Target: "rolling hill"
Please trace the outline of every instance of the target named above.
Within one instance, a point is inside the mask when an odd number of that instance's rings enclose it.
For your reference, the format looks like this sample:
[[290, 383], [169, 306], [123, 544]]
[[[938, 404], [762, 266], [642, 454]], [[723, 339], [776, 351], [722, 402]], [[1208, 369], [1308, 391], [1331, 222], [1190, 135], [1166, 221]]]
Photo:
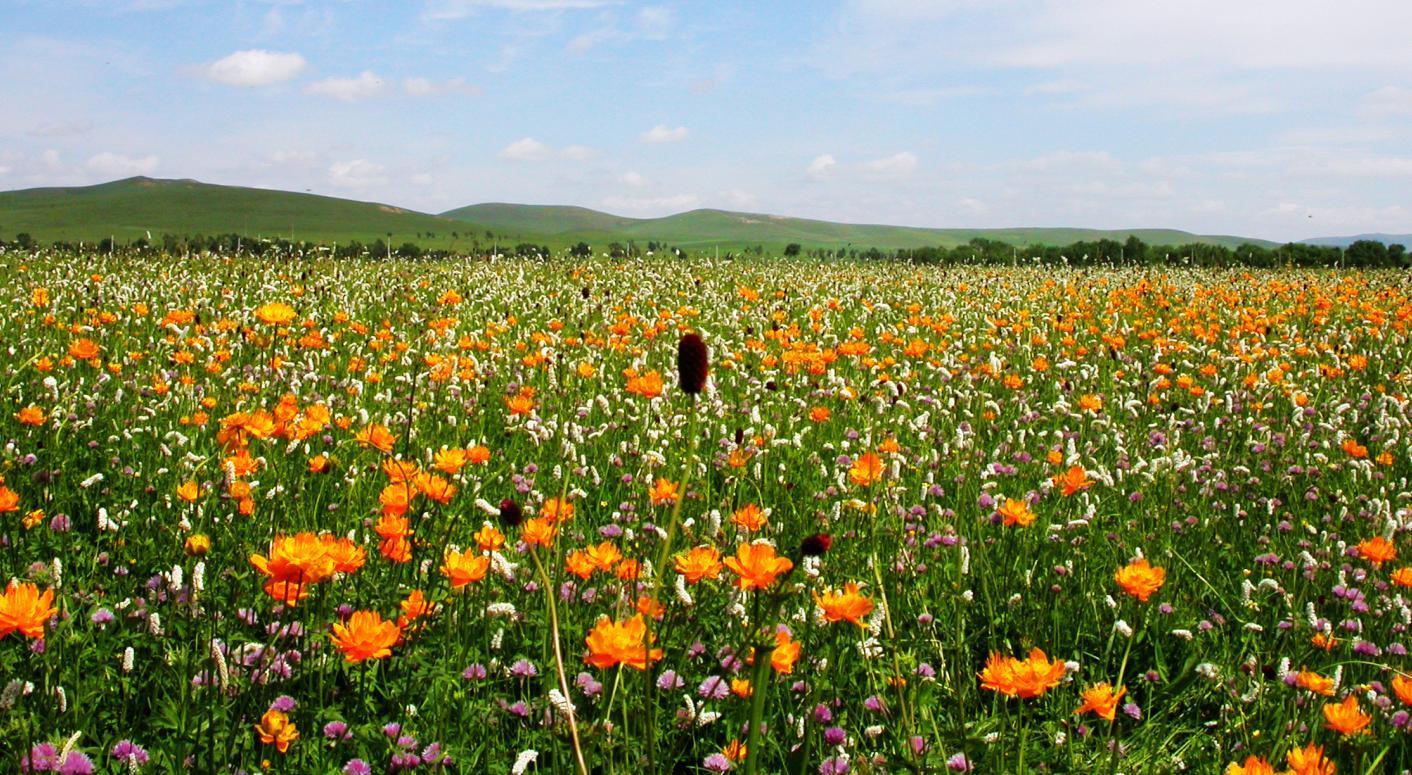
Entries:
[[1321, 237], [1302, 240], [1301, 243], [1314, 245], [1345, 248], [1357, 241], [1369, 241], [1382, 242], [1388, 245], [1397, 244], [1412, 247], [1412, 234], [1398, 234], [1370, 233], [1349, 236], [1335, 237]]
[[1154, 246], [1198, 242], [1233, 247], [1245, 242], [1268, 246], [1274, 243], [1225, 235], [1208, 236], [1167, 229], [1104, 230], [1067, 228], [941, 229], [836, 222], [706, 209], [647, 219], [623, 217], [580, 207], [490, 203], [473, 205], [434, 215], [373, 202], [362, 202], [304, 193], [135, 177], [87, 187], [25, 189], [0, 193], [0, 237], [26, 232], [43, 244], [54, 241], [97, 241], [109, 236], [128, 242], [146, 236], [238, 233], [247, 237], [282, 238], [329, 243], [386, 239], [394, 245], [409, 242], [436, 248], [468, 247], [473, 241], [506, 243], [531, 242], [561, 248], [583, 241], [601, 250], [611, 242], [659, 242], [691, 250], [719, 248], [722, 252], [757, 245], [776, 252], [793, 242], [806, 248], [875, 247], [886, 250], [930, 246], [952, 247], [979, 237], [1015, 244], [1065, 245], [1081, 240], [1111, 239], [1121, 241], [1133, 235]]

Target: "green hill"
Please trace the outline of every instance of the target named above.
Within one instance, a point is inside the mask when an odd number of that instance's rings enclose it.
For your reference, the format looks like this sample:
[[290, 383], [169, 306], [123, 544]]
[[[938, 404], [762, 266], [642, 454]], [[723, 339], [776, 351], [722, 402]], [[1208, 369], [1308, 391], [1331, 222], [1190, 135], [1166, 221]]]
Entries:
[[474, 242], [507, 245], [528, 241], [561, 249], [583, 240], [601, 252], [610, 242], [643, 244], [654, 241], [685, 249], [730, 251], [757, 244], [774, 253], [795, 242], [806, 249], [851, 247], [888, 249], [957, 246], [978, 237], [1020, 245], [1065, 245], [1081, 240], [1113, 239], [1121, 242], [1131, 234], [1154, 246], [1198, 242], [1234, 247], [1246, 241], [1270, 247], [1273, 243], [1230, 236], [1205, 236], [1163, 229], [1103, 230], [1064, 228], [942, 229], [844, 223], [707, 209], [648, 219], [627, 218], [580, 207], [486, 203], [432, 215], [387, 205], [292, 192], [208, 184], [190, 180], [164, 180], [136, 177], [88, 187], [44, 188], [0, 192], [0, 238], [26, 232], [42, 244], [60, 240], [95, 242], [110, 236], [124, 243], [147, 236], [237, 233], [250, 238], [279, 238], [329, 243], [383, 239], [395, 246], [407, 242], [434, 248], [467, 248]]
[[150, 235], [158, 241], [165, 232], [177, 235], [236, 233], [249, 237], [282, 238], [330, 243], [354, 240], [369, 242], [392, 235], [390, 242], [450, 243], [452, 231], [466, 230], [464, 223], [387, 205], [282, 191], [207, 184], [189, 180], [164, 180], [136, 177], [88, 187], [26, 189], [0, 193], [0, 233], [11, 237], [25, 231], [43, 243], [59, 240], [95, 242], [109, 236], [124, 242]]

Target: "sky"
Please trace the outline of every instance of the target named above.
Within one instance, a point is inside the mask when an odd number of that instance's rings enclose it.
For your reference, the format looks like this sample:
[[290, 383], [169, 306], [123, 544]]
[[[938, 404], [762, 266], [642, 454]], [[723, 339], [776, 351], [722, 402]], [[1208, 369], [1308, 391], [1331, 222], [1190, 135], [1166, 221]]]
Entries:
[[813, 0], [654, 2], [599, 0], [425, 0], [418, 2], [251, 0], [224, 3], [172, 0], [0, 1], [0, 189], [89, 184], [136, 175], [313, 192], [437, 212], [485, 201], [579, 205], [640, 218], [706, 207], [845, 221], [940, 227], [1071, 226], [1101, 228], [1165, 227], [1282, 240], [1366, 232], [1412, 233], [1412, 1], [1382, 0]]

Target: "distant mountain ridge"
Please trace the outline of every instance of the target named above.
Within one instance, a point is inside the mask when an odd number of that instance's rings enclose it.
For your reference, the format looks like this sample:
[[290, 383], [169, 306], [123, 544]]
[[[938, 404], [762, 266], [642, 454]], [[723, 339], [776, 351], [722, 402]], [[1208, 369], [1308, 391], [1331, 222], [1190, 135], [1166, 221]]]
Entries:
[[1400, 234], [1368, 233], [1349, 236], [1337, 237], [1319, 237], [1302, 240], [1301, 243], [1313, 245], [1345, 248], [1357, 241], [1370, 241], [1381, 242], [1388, 245], [1399, 244], [1412, 248], [1412, 234]]
[[0, 237], [26, 232], [39, 241], [97, 241], [110, 236], [125, 242], [148, 236], [238, 233], [248, 237], [279, 238], [329, 243], [383, 239], [392, 244], [410, 242], [432, 248], [469, 247], [472, 243], [529, 241], [562, 248], [583, 241], [601, 250], [608, 242], [655, 242], [695, 250], [717, 247], [723, 250], [759, 245], [776, 251], [793, 242], [807, 249], [816, 247], [896, 250], [925, 247], [955, 247], [978, 237], [1018, 245], [1065, 245], [1082, 240], [1124, 240], [1133, 235], [1151, 245], [1171, 245], [1195, 242], [1235, 247], [1245, 242], [1267, 247], [1276, 243], [1228, 235], [1199, 235], [1172, 229], [1109, 230], [1066, 228], [945, 229], [835, 222], [773, 215], [702, 209], [656, 218], [629, 218], [581, 207], [485, 203], [455, 209], [436, 215], [374, 202], [362, 202], [307, 193], [210, 184], [197, 181], [134, 177], [91, 186], [39, 188], [0, 192]]

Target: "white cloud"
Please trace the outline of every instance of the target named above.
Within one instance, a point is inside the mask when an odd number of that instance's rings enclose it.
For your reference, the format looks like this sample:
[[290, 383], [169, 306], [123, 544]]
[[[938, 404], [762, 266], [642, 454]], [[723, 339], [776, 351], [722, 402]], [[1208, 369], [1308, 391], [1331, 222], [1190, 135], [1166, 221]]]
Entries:
[[385, 185], [388, 181], [384, 167], [364, 159], [356, 159], [351, 161], [337, 162], [329, 166], [328, 177], [330, 184], [336, 187], [358, 189], [372, 186]]
[[[127, 177], [139, 175], [148, 175], [155, 171], [159, 164], [159, 157], [152, 155], [137, 157], [127, 156], [111, 152], [101, 152], [89, 158], [85, 164], [86, 170], [102, 175], [112, 177]], [[57, 153], [53, 158], [57, 162]]]
[[322, 96], [349, 102], [376, 97], [385, 92], [388, 83], [370, 71], [366, 70], [355, 77], [329, 77], [309, 84], [303, 89], [306, 94]]
[[647, 215], [662, 215], [675, 213], [700, 207], [701, 198], [694, 194], [678, 194], [674, 195], [653, 197], [638, 197], [610, 196], [602, 200], [602, 207], [611, 212], [626, 212]]
[[643, 36], [650, 39], [660, 39], [666, 37], [674, 25], [674, 14], [670, 9], [657, 6], [648, 6], [639, 10], [637, 17], [638, 26]]
[[560, 149], [555, 149], [548, 145], [531, 137], [526, 137], [509, 144], [497, 154], [498, 158], [511, 161], [538, 162], [555, 158], [579, 161], [594, 158], [597, 154], [596, 150], [580, 145], [570, 145]]
[[452, 78], [442, 81], [437, 81], [421, 77], [410, 77], [403, 80], [403, 90], [407, 95], [415, 97], [425, 97], [455, 94], [459, 95], [476, 96], [481, 94], [481, 90], [478, 86], [466, 82], [465, 78], [459, 77]]
[[720, 192], [719, 196], [731, 209], [744, 210], [759, 208], [759, 198], [753, 193], [740, 189], [730, 189], [725, 191]]
[[1363, 113], [1373, 116], [1412, 116], [1412, 90], [1395, 86], [1385, 86], [1365, 96], [1362, 101], [1360, 108]]
[[289, 52], [275, 52], [257, 49], [235, 52], [202, 68], [207, 78], [230, 86], [251, 87], [265, 86], [292, 80], [307, 68], [307, 62], [301, 54]]
[[689, 133], [688, 129], [684, 126], [670, 127], [664, 124], [658, 124], [651, 129], [641, 134], [639, 138], [643, 143], [656, 144], [678, 142], [686, 139]]
[[554, 11], [598, 8], [603, 6], [617, 4], [618, 0], [433, 0], [423, 13], [423, 18], [430, 20], [456, 20], [465, 18], [474, 14], [476, 10], [488, 8], [515, 11]]
[[618, 176], [617, 180], [621, 183], [633, 187], [641, 187], [647, 185], [648, 181], [643, 175], [635, 171], [628, 171]]
[[860, 165], [860, 169], [868, 173], [883, 176], [899, 176], [911, 173], [917, 167], [918, 159], [916, 155], [906, 150], [890, 156], [869, 161]]
[[807, 167], [806, 172], [810, 177], [818, 179], [827, 175], [829, 171], [836, 167], [837, 161], [833, 155], [829, 154], [822, 154], [815, 157]]
[[72, 121], [48, 121], [37, 125], [28, 130], [26, 134], [31, 137], [59, 137], [80, 135], [85, 134], [92, 130], [94, 126], [92, 122], [87, 120], [74, 120]]

